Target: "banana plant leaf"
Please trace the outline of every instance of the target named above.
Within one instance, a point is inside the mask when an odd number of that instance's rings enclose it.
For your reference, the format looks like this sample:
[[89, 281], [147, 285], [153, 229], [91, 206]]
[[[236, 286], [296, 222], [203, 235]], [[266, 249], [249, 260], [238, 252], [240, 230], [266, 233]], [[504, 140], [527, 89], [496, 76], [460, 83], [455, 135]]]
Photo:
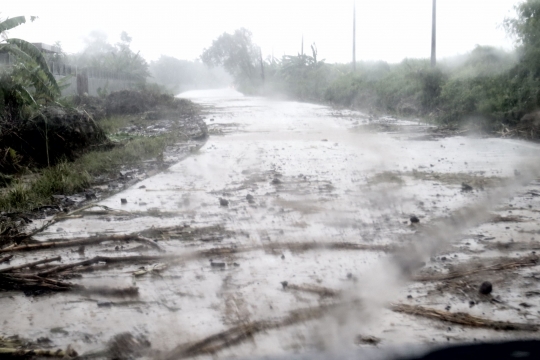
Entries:
[[26, 22], [26, 20], [24, 16], [18, 16], [16, 17], [10, 18], [0, 22], [0, 33], [11, 29], [17, 26]]

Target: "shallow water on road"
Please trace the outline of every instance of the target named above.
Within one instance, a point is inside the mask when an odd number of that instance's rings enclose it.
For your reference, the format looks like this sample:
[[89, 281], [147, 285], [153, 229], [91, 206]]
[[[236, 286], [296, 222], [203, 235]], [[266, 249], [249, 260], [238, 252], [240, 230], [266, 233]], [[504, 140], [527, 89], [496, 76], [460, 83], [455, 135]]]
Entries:
[[[217, 354], [224, 356], [245, 356], [306, 350], [353, 344], [354, 336], [367, 331], [389, 343], [447, 341], [446, 329], [384, 310], [383, 304], [405, 299], [403, 293], [425, 290], [397, 284], [397, 278], [381, 264], [387, 256], [380, 245], [401, 245], [410, 240], [419, 229], [408, 221], [412, 215], [418, 216], [421, 226], [479, 201], [503, 179], [512, 178], [538, 156], [539, 146], [523, 141], [475, 137], [428, 137], [416, 141], [417, 134], [427, 134], [428, 127], [417, 122], [388, 118], [374, 119], [361, 112], [336, 110], [325, 106], [247, 97], [231, 90], [190, 91], [180, 95], [205, 106], [206, 122], [212, 135], [204, 146], [185, 160], [99, 203], [121, 212], [98, 215], [87, 215], [58, 223], [40, 235], [39, 239], [84, 237], [100, 234], [126, 234], [154, 228], [174, 227], [183, 234], [180, 241], [167, 234], [156, 238], [167, 253], [182, 256], [197, 250], [219, 247], [251, 248], [243, 252], [212, 257], [213, 265], [207, 257], [187, 260], [156, 275], [133, 277], [136, 265], [105, 273], [85, 274], [79, 282], [84, 284], [135, 285], [141, 290], [138, 302], [109, 307], [97, 306], [98, 297], [54, 294], [32, 298], [17, 294], [1, 295], [3, 333], [37, 337], [47, 335], [58, 345], [69, 344], [84, 351], [97, 349], [113, 335], [123, 331], [145, 334], [156, 349], [169, 350], [179, 344], [198, 340], [229, 327], [255, 320], [278, 318], [295, 309], [324, 304], [331, 300], [315, 292], [295, 291], [281, 284], [326, 288], [371, 299], [367, 306], [380, 303], [371, 316], [353, 309], [257, 336], [254, 340]], [[126, 254], [112, 243], [86, 252], [81, 255], [62, 249], [63, 260], [80, 259], [94, 255]], [[363, 251], [351, 250], [344, 246], [302, 252], [290, 244], [361, 244], [369, 246]], [[473, 335], [493, 338], [501, 336], [483, 329]], [[464, 330], [451, 338], [460, 342], [472, 335]], [[473, 191], [462, 191], [462, 181], [473, 186]], [[466, 253], [459, 260], [469, 259], [472, 254]], [[430, 304], [444, 308], [447, 303]], [[273, 244], [289, 244], [276, 249]]]

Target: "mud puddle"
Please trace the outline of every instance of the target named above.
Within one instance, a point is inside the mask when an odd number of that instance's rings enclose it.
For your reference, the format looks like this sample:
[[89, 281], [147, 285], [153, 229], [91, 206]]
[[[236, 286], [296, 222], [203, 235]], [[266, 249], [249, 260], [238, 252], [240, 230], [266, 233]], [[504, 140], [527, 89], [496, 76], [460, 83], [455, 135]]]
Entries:
[[[80, 354], [110, 351], [112, 339], [125, 332], [152, 351], [139, 354], [150, 358], [240, 357], [326, 349], [425, 343], [432, 344], [490, 339], [536, 337], [540, 303], [538, 292], [540, 274], [536, 258], [540, 204], [540, 185], [529, 164], [538, 154], [538, 146], [523, 141], [455, 136], [430, 137], [428, 142], [412, 138], [430, 134], [429, 126], [391, 118], [375, 119], [357, 112], [339, 111], [322, 106], [245, 97], [229, 90], [188, 92], [181, 95], [205, 106], [209, 132], [216, 134], [184, 160], [92, 206], [67, 215], [34, 237], [38, 242], [0, 252], [0, 258], [14, 256], [0, 266], [0, 277], [8, 275], [11, 291], [0, 293], [2, 335], [18, 335], [31, 340], [48, 338], [50, 347], [75, 350]], [[394, 265], [394, 258], [409, 247], [424, 244], [409, 273]], [[482, 282], [490, 281], [493, 290], [488, 294], [478, 293]], [[464, 211], [481, 203], [477, 211]], [[36, 261], [41, 263], [13, 269]], [[430, 236], [439, 242], [425, 242]]]

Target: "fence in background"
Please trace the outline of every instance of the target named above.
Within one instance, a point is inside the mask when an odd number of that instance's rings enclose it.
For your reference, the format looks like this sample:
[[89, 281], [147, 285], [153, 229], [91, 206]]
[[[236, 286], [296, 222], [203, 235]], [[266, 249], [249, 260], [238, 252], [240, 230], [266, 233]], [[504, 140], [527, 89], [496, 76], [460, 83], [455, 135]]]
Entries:
[[[71, 65], [56, 61], [48, 61], [47, 63], [51, 72], [62, 86], [63, 84], [62, 96], [87, 94], [94, 96], [98, 96], [100, 92], [111, 92], [133, 88], [137, 82], [135, 78], [127, 75], [91, 67], [83, 68], [78, 68]], [[12, 66], [16, 61], [13, 56], [8, 53], [0, 53], [0, 65]]]

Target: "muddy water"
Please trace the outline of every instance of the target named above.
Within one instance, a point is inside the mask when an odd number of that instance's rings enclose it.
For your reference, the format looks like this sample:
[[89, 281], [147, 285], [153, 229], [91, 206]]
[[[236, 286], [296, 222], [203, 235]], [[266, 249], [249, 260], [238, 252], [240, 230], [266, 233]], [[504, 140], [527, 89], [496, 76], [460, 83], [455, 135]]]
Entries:
[[[259, 355], [353, 346], [357, 335], [376, 336], [383, 344], [469, 341], [474, 338], [526, 337], [531, 335], [462, 328], [391, 312], [384, 307], [391, 302], [421, 305], [444, 310], [449, 304], [453, 309], [504, 320], [537, 321], [537, 311], [517, 311], [521, 290], [511, 290], [519, 283], [505, 284], [504, 301], [517, 302], [502, 309], [488, 301], [470, 309], [468, 299], [451, 292], [433, 294], [434, 285], [400, 282], [394, 272], [383, 264], [388, 255], [381, 245], [402, 245], [413, 240], [422, 226], [482, 200], [505, 179], [511, 179], [537, 157], [539, 146], [522, 141], [475, 137], [437, 137], [429, 135], [428, 127], [420, 123], [389, 118], [374, 119], [360, 112], [341, 111], [318, 105], [245, 97], [231, 90], [189, 92], [180, 95], [206, 106], [206, 122], [212, 135], [202, 148], [167, 170], [99, 203], [119, 211], [99, 214], [91, 213], [58, 223], [39, 235], [39, 239], [84, 237], [100, 234], [126, 234], [154, 228], [176, 227], [153, 236], [168, 255], [181, 256], [222, 246], [246, 250], [235, 254], [197, 257], [171, 265], [166, 270], [135, 277], [136, 264], [112, 270], [90, 273], [72, 281], [86, 285], [139, 286], [140, 296], [136, 299], [114, 299], [73, 294], [54, 294], [30, 298], [18, 293], [0, 293], [2, 334], [18, 334], [34, 339], [45, 336], [58, 346], [70, 344], [81, 352], [101, 349], [110, 337], [124, 331], [145, 335], [156, 349], [164, 351], [250, 321], [279, 318], [294, 310], [333, 302], [333, 298], [303, 289], [325, 288], [344, 292], [347, 297], [369, 299], [360, 310], [353, 306], [333, 312], [323, 318], [259, 334], [251, 340], [218, 353], [218, 357]], [[439, 256], [426, 260], [429, 269], [445, 271], [448, 265], [484, 256], [498, 256], [477, 235], [515, 241], [528, 240], [538, 225], [538, 200], [525, 194], [539, 186], [534, 182], [511, 193], [512, 198], [502, 198], [492, 212], [508, 215], [509, 204], [528, 221], [517, 224], [491, 223], [466, 231], [464, 235], [448, 234], [448, 238], [459, 237], [459, 242], [439, 250], [447, 255], [442, 263]], [[68, 250], [55, 250], [65, 261], [85, 259], [95, 255], [123, 256], [133, 247], [117, 248], [115, 243], [89, 248], [82, 254]], [[293, 244], [343, 244], [330, 249], [301, 251]], [[53, 254], [45, 250], [38, 255], [19, 254], [14, 265]], [[367, 245], [363, 251], [347, 248], [348, 243]], [[462, 191], [462, 181], [473, 186], [473, 191]], [[411, 215], [419, 217], [420, 225], [410, 225]], [[539, 298], [527, 299], [534, 310]], [[283, 281], [302, 289], [282, 286]], [[524, 281], [520, 287], [537, 287]]]

